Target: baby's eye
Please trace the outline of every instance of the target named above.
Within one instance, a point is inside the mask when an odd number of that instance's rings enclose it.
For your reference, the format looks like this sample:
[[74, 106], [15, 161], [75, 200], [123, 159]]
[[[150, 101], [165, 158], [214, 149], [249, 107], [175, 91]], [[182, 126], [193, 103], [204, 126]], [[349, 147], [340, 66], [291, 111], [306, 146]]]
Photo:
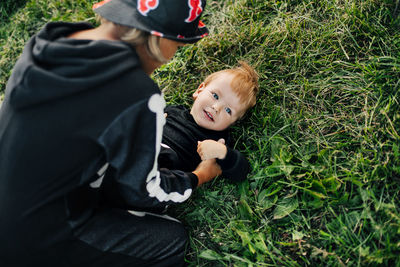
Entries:
[[217, 101], [219, 98], [218, 94], [214, 93], [212, 93], [213, 96]]
[[228, 114], [231, 114], [232, 113], [230, 108], [226, 107], [225, 110]]

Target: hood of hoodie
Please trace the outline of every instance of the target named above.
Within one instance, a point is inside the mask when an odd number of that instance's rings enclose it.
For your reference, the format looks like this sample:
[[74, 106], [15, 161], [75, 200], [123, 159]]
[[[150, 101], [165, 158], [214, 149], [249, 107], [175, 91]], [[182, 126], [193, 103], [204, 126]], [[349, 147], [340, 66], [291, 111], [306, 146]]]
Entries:
[[[6, 95], [9, 99], [9, 104], [17, 108], [24, 108], [44, 102], [95, 88], [105, 82], [116, 78], [125, 72], [141, 66], [135, 51], [129, 44], [123, 42], [106, 40], [81, 40], [66, 38], [73, 32], [94, 28], [88, 23], [75, 23], [55, 22], [48, 24], [38, 33], [30, 39], [14, 68], [6, 88]], [[132, 60], [125, 60], [131, 56]]]

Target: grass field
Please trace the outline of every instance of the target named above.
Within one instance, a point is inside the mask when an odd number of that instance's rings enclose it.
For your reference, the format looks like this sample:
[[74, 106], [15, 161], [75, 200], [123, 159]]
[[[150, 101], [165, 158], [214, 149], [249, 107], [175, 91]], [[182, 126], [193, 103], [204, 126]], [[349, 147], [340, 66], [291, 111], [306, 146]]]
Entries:
[[[207, 74], [235, 64], [240, 59], [246, 60], [256, 68], [260, 75], [261, 90], [257, 104], [245, 118], [233, 127], [236, 147], [246, 155], [251, 165], [251, 172], [247, 181], [239, 184], [229, 184], [219, 178], [196, 191], [193, 198], [172, 211], [188, 226], [191, 238], [187, 260], [190, 266], [400, 266], [400, 107], [400, 33], [399, 0], [283, 0], [279, 1], [259, 0], [209, 1], [204, 19], [212, 34], [196, 45], [183, 48], [172, 61], [154, 74], [169, 103], [191, 104], [191, 93]], [[92, 1], [74, 0], [45, 0], [13, 1], [7, 0], [0, 3], [0, 92], [4, 92], [6, 82], [13, 66], [25, 43], [45, 22], [56, 20], [77, 21], [82, 20], [93, 22]]]

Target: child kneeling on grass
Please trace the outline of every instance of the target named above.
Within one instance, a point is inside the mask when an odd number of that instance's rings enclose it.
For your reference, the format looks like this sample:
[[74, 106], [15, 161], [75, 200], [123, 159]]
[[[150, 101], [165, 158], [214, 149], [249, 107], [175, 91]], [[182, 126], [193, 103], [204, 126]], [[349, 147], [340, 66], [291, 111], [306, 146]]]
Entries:
[[219, 71], [211, 74], [202, 82], [193, 94], [194, 102], [190, 110], [180, 105], [170, 105], [165, 108], [166, 122], [163, 132], [162, 146], [158, 161], [160, 168], [165, 168], [173, 170], [192, 171], [203, 160], [216, 159], [222, 170], [222, 176], [234, 182], [245, 180], [249, 170], [248, 161], [240, 152], [227, 146], [231, 143], [228, 128], [245, 114], [247, 110], [256, 104], [256, 96], [259, 90], [257, 72], [244, 61], [239, 61], [239, 67]]

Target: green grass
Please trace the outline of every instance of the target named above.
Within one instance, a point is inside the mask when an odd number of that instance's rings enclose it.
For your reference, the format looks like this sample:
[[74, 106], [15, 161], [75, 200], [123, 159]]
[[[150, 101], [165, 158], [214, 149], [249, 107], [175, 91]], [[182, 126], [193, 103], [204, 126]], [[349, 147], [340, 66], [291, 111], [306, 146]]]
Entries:
[[[241, 58], [255, 66], [260, 75], [261, 90], [257, 104], [243, 120], [234, 126], [235, 146], [249, 158], [251, 170], [248, 180], [240, 184], [229, 184], [219, 178], [200, 188], [187, 203], [174, 209], [174, 213], [188, 226], [191, 238], [187, 261], [193, 266], [400, 266], [400, 111], [399, 105], [400, 73], [400, 25], [398, 1], [380, 0], [284, 0], [280, 1], [258, 0], [210, 1], [204, 18], [211, 31], [211, 35], [196, 45], [183, 48], [169, 64], [162, 67], [154, 76], [164, 91], [168, 102], [190, 105], [193, 91], [207, 74], [235, 64]], [[11, 17], [8, 21], [2, 17], [0, 31], [0, 91], [3, 91], [13, 65], [28, 38], [46, 22], [52, 20], [93, 21], [93, 14], [87, 9], [92, 4], [85, 1], [30, 0], [17, 11], [0, 7], [1, 12], [10, 12]]]

